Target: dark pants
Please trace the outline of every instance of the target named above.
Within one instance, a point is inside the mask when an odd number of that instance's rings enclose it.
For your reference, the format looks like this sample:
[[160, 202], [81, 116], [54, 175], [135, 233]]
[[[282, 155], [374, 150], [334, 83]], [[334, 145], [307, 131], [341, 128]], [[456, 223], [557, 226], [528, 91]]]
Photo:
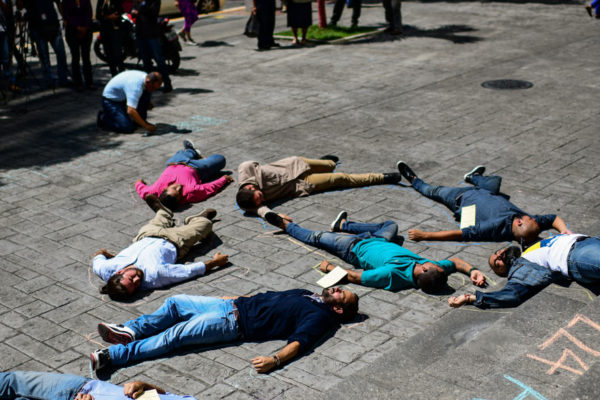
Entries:
[[159, 37], [153, 38], [138, 37], [137, 40], [140, 56], [142, 59], [144, 68], [146, 72], [152, 72], [152, 58], [156, 61], [158, 72], [161, 73], [165, 87], [170, 86], [171, 82], [168, 72], [168, 67], [167, 67], [162, 49], [161, 41]]
[[382, 1], [385, 11], [385, 18], [388, 23], [391, 29], [402, 29], [401, 1], [402, 0], [384, 0]]
[[[102, 101], [102, 125], [103, 129], [120, 133], [131, 133], [135, 130], [136, 126], [135, 122], [130, 118], [127, 112], [127, 106], [126, 102], [118, 102], [103, 98]], [[137, 110], [141, 117], [146, 121], [148, 108], [151, 98], [151, 92], [144, 91], [138, 102]]]
[[[346, 0], [336, 0], [334, 7], [333, 12], [331, 19], [331, 23], [337, 23], [341, 18], [343, 11], [344, 7], [346, 4]], [[357, 24], [361, 14], [362, 0], [352, 0], [352, 6], [353, 10], [352, 15], [352, 24]]]
[[92, 40], [92, 33], [90, 29], [81, 37], [79, 37], [76, 27], [68, 25], [66, 29], [66, 40], [71, 52], [71, 59], [72, 77], [76, 86], [82, 86], [82, 78], [79, 60], [81, 59], [83, 66], [83, 75], [86, 85], [90, 86], [93, 82], [92, 77], [92, 69], [90, 57], [90, 52]]
[[123, 50], [122, 48], [123, 44], [123, 34], [121, 29], [114, 29], [112, 24], [103, 25], [100, 30], [103, 48], [106, 55], [112, 77], [125, 70], [122, 54]]
[[273, 34], [275, 25], [275, 0], [257, 0], [256, 5], [257, 11], [256, 15], [259, 21], [258, 48], [263, 49], [268, 48], [274, 44]]

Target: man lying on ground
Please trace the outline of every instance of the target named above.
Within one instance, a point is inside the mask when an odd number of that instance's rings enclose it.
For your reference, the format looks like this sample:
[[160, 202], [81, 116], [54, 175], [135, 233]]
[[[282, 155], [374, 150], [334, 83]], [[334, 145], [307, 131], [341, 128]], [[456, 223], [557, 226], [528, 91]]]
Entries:
[[[461, 259], [456, 257], [446, 260], [434, 261], [423, 258], [396, 243], [404, 239], [397, 237], [398, 225], [391, 220], [380, 223], [362, 223], [347, 221], [347, 213], [343, 210], [332, 223], [330, 229], [334, 232], [314, 231], [303, 228], [289, 220], [284, 216], [269, 212], [265, 217], [268, 221], [284, 230], [291, 236], [303, 242], [327, 251], [361, 270], [347, 270], [347, 280], [351, 283], [394, 291], [410, 288], [419, 288], [427, 293], [438, 293], [446, 287], [448, 274], [459, 271], [469, 276], [474, 285], [483, 286], [486, 279], [481, 272]], [[330, 272], [335, 266], [324, 260], [319, 267], [322, 272]], [[335, 232], [347, 232], [349, 235]]]
[[270, 210], [265, 203], [277, 199], [307, 196], [313, 193], [345, 188], [359, 187], [382, 184], [396, 184], [402, 179], [398, 172], [386, 173], [369, 173], [357, 174], [333, 173], [338, 160], [336, 156], [328, 155], [318, 160], [295, 156], [282, 159], [266, 165], [262, 165], [255, 161], [246, 161], [239, 165], [238, 170], [239, 189], [236, 197], [236, 201], [240, 208], [257, 214], [262, 217]]
[[183, 295], [169, 297], [159, 309], [150, 315], [143, 315], [122, 325], [100, 323], [97, 327], [102, 338], [113, 345], [105, 349], [95, 351], [91, 355], [92, 369], [97, 370], [110, 366], [120, 367], [149, 359], [167, 355], [185, 346], [195, 346], [238, 341], [258, 341], [287, 339], [288, 343], [282, 350], [272, 356], [260, 356], [253, 359], [252, 364], [258, 372], [265, 373], [307, 351], [328, 331], [337, 328], [340, 322], [353, 321], [358, 311], [358, 296], [350, 291], [335, 287], [326, 289], [319, 295], [303, 289], [297, 289], [278, 292], [270, 291], [246, 297], [225, 297], [221, 298]]
[[108, 283], [100, 289], [100, 293], [107, 294], [114, 300], [125, 300], [132, 297], [138, 288], [146, 290], [163, 287], [199, 276], [216, 267], [225, 265], [228, 259], [227, 255], [217, 252], [211, 260], [186, 264], [176, 264], [175, 262], [184, 258], [193, 245], [207, 237], [212, 231], [212, 220], [216, 215], [216, 210], [208, 209], [198, 214], [185, 217], [183, 226], [175, 226], [172, 212], [164, 207], [155, 195], [148, 195], [145, 200], [156, 212], [155, 217], [147, 224], [140, 229], [133, 243], [115, 256], [103, 248], [94, 255], [92, 266], [95, 273]]
[[490, 266], [498, 276], [509, 277], [506, 286], [498, 291], [485, 293], [478, 291], [474, 294], [466, 294], [448, 299], [450, 307], [459, 307], [465, 304], [471, 304], [481, 308], [492, 308], [513, 307], [517, 306], [540, 291], [551, 283], [569, 280], [573, 280], [583, 285], [600, 284], [600, 237], [591, 237], [579, 234], [563, 234], [544, 239], [533, 245], [523, 252], [516, 246], [506, 247], [494, 252], [489, 259]]
[[226, 163], [225, 157], [219, 154], [214, 154], [204, 159], [190, 140], [183, 140], [184, 149], [179, 151], [167, 161], [167, 167], [154, 184], [148, 186], [143, 180], [138, 180], [135, 184], [135, 188], [141, 198], [145, 199], [147, 195], [156, 195], [164, 206], [172, 210], [176, 209], [178, 205], [183, 204], [200, 202], [213, 195], [233, 180], [230, 176], [226, 175], [211, 182], [207, 182], [224, 168]]
[[0, 372], [0, 399], [26, 399], [49, 400], [98, 400], [102, 399], [121, 400], [129, 400], [140, 397], [145, 390], [157, 390], [160, 400], [197, 400], [191, 396], [180, 396], [169, 393], [157, 386], [140, 381], [134, 381], [118, 386], [111, 383], [70, 374], [64, 374], [28, 371]]
[[453, 213], [456, 220], [461, 221], [463, 208], [475, 205], [475, 224], [471, 226], [461, 229], [433, 232], [426, 232], [415, 229], [409, 230], [409, 238], [416, 241], [427, 240], [456, 241], [516, 241], [525, 246], [537, 242], [540, 232], [553, 228], [562, 233], [571, 233], [562, 219], [555, 214], [539, 215], [529, 215], [510, 202], [508, 196], [500, 193], [501, 177], [497, 176], [484, 176], [485, 167], [478, 166], [464, 176], [464, 181], [473, 184], [475, 187], [447, 187], [430, 185], [421, 180], [407, 164], [401, 161], [397, 165], [400, 172], [417, 191], [428, 198], [443, 204]]

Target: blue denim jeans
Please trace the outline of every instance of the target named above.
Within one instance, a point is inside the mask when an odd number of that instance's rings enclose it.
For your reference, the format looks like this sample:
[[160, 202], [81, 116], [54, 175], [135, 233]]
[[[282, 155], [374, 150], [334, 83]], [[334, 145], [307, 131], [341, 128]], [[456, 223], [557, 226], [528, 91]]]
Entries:
[[[46, 86], [49, 85], [54, 84], [54, 78], [51, 67], [49, 55], [48, 41], [42, 37], [40, 33], [35, 30], [31, 30], [32, 39], [34, 40], [44, 75]], [[66, 85], [68, 82], [67, 73], [67, 66], [65, 48], [62, 35], [60, 28], [55, 38], [49, 41], [56, 55], [58, 82], [61, 85]]]
[[167, 161], [167, 166], [173, 164], [184, 164], [197, 170], [198, 175], [202, 181], [206, 181], [225, 167], [226, 163], [225, 157], [219, 154], [215, 154], [205, 158], [200, 158], [200, 155], [195, 151], [191, 149], [183, 149], [185, 150], [180, 150]]
[[[121, 102], [113, 101], [102, 97], [102, 110], [103, 112], [102, 121], [104, 129], [120, 133], [132, 133], [136, 128], [136, 124], [129, 116], [127, 112], [127, 106], [126, 102]], [[141, 117], [146, 121], [148, 108], [151, 98], [151, 93], [146, 91], [145, 90], [139, 100], [137, 110]]]
[[151, 314], [141, 316], [124, 324], [135, 332], [136, 338], [141, 338], [126, 345], [115, 345], [108, 347], [113, 366], [120, 366], [162, 356], [184, 346], [220, 343], [235, 341], [240, 336], [238, 324], [235, 318], [233, 300], [225, 300], [218, 298], [200, 296], [178, 295], [168, 298], [158, 310]]
[[362, 223], [347, 221], [341, 227], [343, 232], [351, 233], [351, 235], [322, 231], [312, 231], [301, 227], [293, 223], [289, 223], [286, 228], [287, 233], [291, 236], [305, 243], [327, 251], [335, 255], [349, 263], [358, 266], [355, 255], [351, 251], [355, 244], [359, 241], [373, 237], [383, 238], [388, 241], [392, 241], [397, 233], [398, 227], [396, 223], [392, 221], [387, 221], [380, 223]]
[[568, 256], [567, 263], [570, 275], [575, 281], [586, 284], [597, 283], [600, 281], [600, 237], [590, 237], [578, 242], [574, 243], [572, 248]]
[[22, 371], [16, 371], [14, 372], [6, 372], [0, 373], [0, 400], [24, 400], [29, 399], [52, 400], [72, 400], [89, 379], [83, 377], [69, 374], [61, 374], [44, 372]]
[[152, 71], [152, 58], [156, 61], [158, 73], [159, 71], [162, 76], [164, 85], [167, 86], [171, 85], [171, 81], [169, 75], [162, 48], [160, 37], [152, 38], [139, 38], [138, 36], [137, 41], [140, 57], [143, 62], [144, 69], [147, 73]]
[[[458, 212], [457, 202], [456, 200], [459, 196], [467, 191], [472, 190], [470, 187], [452, 187], [438, 186], [427, 184], [419, 178], [415, 178], [412, 184], [413, 188], [426, 197], [435, 201], [443, 204], [454, 213]], [[474, 175], [472, 179], [474, 186], [483, 189], [487, 190], [494, 194], [498, 194], [499, 192], [502, 178], [498, 176], [492, 176]]]

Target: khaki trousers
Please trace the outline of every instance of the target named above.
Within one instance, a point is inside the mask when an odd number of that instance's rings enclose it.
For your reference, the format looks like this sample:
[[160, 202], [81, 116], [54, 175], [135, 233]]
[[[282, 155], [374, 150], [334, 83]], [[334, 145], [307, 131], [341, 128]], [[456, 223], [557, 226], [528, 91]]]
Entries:
[[369, 186], [383, 183], [383, 173], [377, 173], [352, 174], [340, 173], [331, 173], [335, 169], [336, 163], [330, 160], [319, 160], [302, 158], [309, 165], [310, 170], [301, 178], [314, 186], [313, 192], [321, 192], [334, 189]]
[[175, 245], [178, 251], [178, 259], [183, 258], [196, 243], [206, 238], [212, 232], [212, 222], [206, 218], [197, 215], [191, 216], [186, 218], [184, 224], [176, 227], [172, 214], [161, 209], [156, 214], [154, 218], [140, 229], [134, 241], [138, 241], [146, 237], [158, 237], [167, 240]]

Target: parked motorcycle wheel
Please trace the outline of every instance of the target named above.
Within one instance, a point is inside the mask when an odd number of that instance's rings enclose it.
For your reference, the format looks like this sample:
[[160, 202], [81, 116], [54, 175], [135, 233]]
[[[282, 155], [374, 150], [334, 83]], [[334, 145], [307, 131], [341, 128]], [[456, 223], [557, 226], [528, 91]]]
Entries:
[[99, 59], [105, 62], [107, 62], [107, 57], [104, 51], [101, 41], [97, 37], [94, 41], [93, 48], [96, 55]]

